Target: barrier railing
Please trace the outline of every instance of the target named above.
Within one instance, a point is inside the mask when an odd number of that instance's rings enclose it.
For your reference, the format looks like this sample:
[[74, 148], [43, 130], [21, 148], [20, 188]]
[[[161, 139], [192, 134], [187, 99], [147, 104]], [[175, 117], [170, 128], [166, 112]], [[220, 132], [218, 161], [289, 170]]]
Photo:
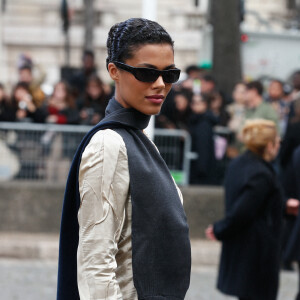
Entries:
[[[37, 124], [29, 123], [12, 123], [0, 122], [0, 180], [24, 180], [47, 181], [51, 182], [64, 183], [67, 177], [71, 161], [79, 144], [83, 137], [91, 128], [90, 126], [70, 125]], [[157, 147], [169, 168], [176, 182], [183, 185], [188, 184], [189, 180], [191, 141], [190, 135], [186, 131], [182, 130], [154, 129], [154, 141]]]

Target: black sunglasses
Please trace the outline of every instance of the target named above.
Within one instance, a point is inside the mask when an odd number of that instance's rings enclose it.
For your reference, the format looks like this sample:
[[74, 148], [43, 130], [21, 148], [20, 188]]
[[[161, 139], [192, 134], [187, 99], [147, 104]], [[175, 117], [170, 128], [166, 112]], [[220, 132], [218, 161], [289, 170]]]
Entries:
[[113, 63], [120, 69], [124, 70], [134, 75], [135, 78], [140, 81], [145, 82], [154, 82], [159, 78], [157, 77], [162, 76], [164, 82], [167, 83], [174, 83], [178, 81], [180, 74], [181, 70], [176, 68], [172, 69], [164, 70], [159, 70], [152, 68], [137, 67], [133, 67], [124, 63], [123, 63], [115, 61]]

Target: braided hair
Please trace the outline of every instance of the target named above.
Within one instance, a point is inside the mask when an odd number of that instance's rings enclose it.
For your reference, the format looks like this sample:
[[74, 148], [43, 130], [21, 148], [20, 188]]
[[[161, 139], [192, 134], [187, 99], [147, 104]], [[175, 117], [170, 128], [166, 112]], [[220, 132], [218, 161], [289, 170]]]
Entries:
[[106, 60], [106, 65], [108, 69], [108, 63], [115, 61], [125, 62], [125, 60], [133, 57], [133, 52], [143, 45], [148, 44], [170, 44], [173, 49], [174, 42], [170, 36], [163, 27], [156, 22], [141, 18], [132, 18], [122, 22], [118, 23], [112, 26], [109, 32], [107, 42], [107, 46], [108, 56]]

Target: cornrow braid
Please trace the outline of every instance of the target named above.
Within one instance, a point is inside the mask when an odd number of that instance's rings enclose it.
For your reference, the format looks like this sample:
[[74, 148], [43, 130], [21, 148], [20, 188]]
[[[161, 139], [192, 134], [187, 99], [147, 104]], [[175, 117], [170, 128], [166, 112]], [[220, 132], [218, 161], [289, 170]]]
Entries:
[[132, 18], [122, 22], [118, 23], [112, 26], [109, 32], [107, 42], [107, 50], [108, 56], [106, 60], [106, 64], [107, 68], [110, 62], [117, 61], [125, 62], [125, 60], [131, 58], [135, 50], [141, 46], [147, 44], [160, 44], [165, 43], [170, 44], [173, 48], [174, 42], [170, 36], [163, 27], [156, 22], [141, 18]]

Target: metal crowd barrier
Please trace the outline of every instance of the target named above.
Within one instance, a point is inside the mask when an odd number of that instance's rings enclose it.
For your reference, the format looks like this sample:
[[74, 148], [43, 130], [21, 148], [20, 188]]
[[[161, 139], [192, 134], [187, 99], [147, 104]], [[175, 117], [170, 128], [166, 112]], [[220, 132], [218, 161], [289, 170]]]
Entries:
[[[0, 180], [25, 180], [44, 181], [58, 183], [65, 183], [66, 181], [71, 161], [79, 144], [83, 137], [91, 128], [90, 126], [70, 125], [37, 124], [29, 123], [16, 123], [0, 122]], [[154, 141], [171, 172], [175, 180], [179, 184], [186, 185], [189, 181], [189, 174], [191, 143], [190, 135], [186, 131], [182, 130], [154, 129]]]

